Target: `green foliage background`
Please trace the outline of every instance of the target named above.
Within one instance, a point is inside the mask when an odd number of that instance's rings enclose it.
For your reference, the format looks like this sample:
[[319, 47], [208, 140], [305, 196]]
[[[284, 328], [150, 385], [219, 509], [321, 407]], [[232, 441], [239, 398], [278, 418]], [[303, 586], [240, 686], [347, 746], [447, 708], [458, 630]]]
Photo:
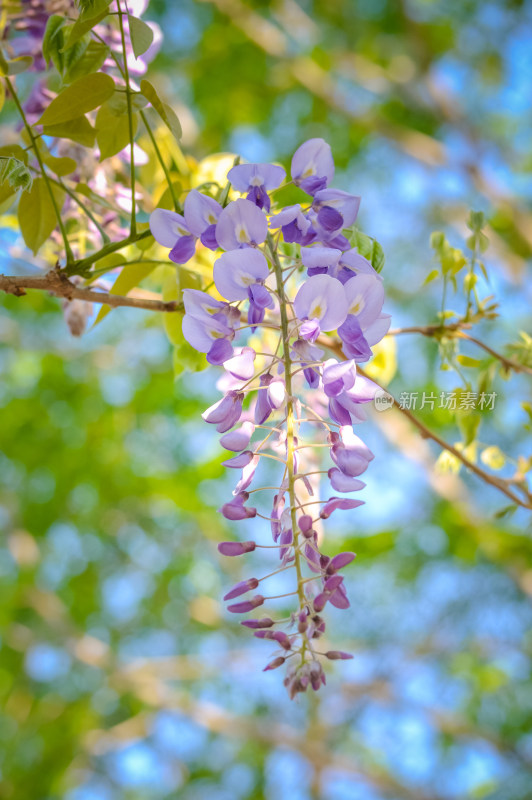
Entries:
[[[353, 548], [359, 556], [349, 575], [350, 612], [332, 616], [330, 644], [355, 653], [355, 660], [332, 668], [322, 694], [288, 704], [277, 674], [261, 674], [267, 650], [228, 619], [219, 600], [224, 588], [247, 575], [247, 564], [222, 563], [215, 545], [232, 534], [215, 510], [229, 488], [215, 437], [199, 416], [217, 395], [208, 373], [174, 375], [172, 348], [158, 316], [119, 308], [80, 340], [71, 338], [56, 300], [32, 292], [25, 298], [3, 297], [0, 321], [0, 620], [0, 798], [108, 800], [270, 798], [346, 800], [531, 797], [532, 778], [531, 608], [532, 558], [527, 514], [496, 516], [509, 503], [495, 489], [464, 473], [433, 469], [440, 450], [418, 436], [396, 412], [374, 415], [361, 434], [375, 451], [364, 509], [331, 528], [330, 552]], [[148, 75], [182, 120], [182, 150], [198, 160], [217, 152], [239, 152], [246, 158], [286, 160], [303, 139], [321, 135], [330, 142], [339, 169], [338, 186], [363, 194], [362, 228], [383, 243], [387, 257], [384, 278], [395, 326], [434, 324], [441, 304], [442, 281], [422, 284], [438, 263], [428, 243], [431, 229], [442, 228], [454, 247], [464, 248], [469, 207], [485, 211], [490, 249], [484, 256], [490, 283], [482, 285], [483, 296], [494, 294], [502, 309], [499, 319], [482, 321], [479, 337], [526, 364], [530, 351], [517, 344], [531, 305], [525, 277], [532, 247], [529, 119], [532, 7], [522, 2], [341, 1], [337, 2], [152, 2], [145, 16], [160, 21], [166, 43]], [[493, 359], [480, 352], [481, 364], [466, 373], [475, 386], [488, 372], [498, 395], [496, 409], [482, 421], [424, 409], [419, 418], [450, 442], [500, 447], [508, 461], [501, 474], [510, 478], [519, 459], [527, 456], [527, 376], [506, 377]], [[394, 392], [450, 390], [460, 383], [454, 370], [441, 371], [438, 346], [431, 338], [397, 337], [397, 367], [392, 352], [382, 357], [381, 375]], [[1, 269], [10, 274], [23, 256], [10, 249]], [[142, 177], [147, 186], [161, 178], [152, 162]], [[461, 283], [448, 308], [464, 306]], [[466, 345], [462, 352], [479, 359], [479, 351]], [[2, 231], [6, 253], [12, 234]], [[11, 115], [0, 130], [14, 129]]]

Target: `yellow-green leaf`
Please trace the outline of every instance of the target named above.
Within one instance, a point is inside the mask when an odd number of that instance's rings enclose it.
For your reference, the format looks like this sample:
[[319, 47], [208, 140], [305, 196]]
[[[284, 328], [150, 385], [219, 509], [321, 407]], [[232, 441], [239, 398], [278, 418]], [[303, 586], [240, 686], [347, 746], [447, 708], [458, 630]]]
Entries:
[[439, 273], [440, 274], [438, 269], [434, 269], [428, 274], [423, 283], [423, 285], [427, 285], [428, 284], [439, 277]]
[[474, 368], [481, 366], [481, 361], [470, 357], [465, 355], [458, 355], [457, 360], [462, 366]]
[[[116, 154], [125, 148], [129, 142], [129, 120], [127, 116], [123, 115], [116, 115], [109, 104], [105, 103], [99, 110], [96, 119], [96, 139], [100, 152], [100, 161]], [[133, 135], [135, 134], [138, 122], [136, 113], [132, 118], [133, 130]]]
[[[111, 294], [120, 295], [127, 295], [132, 289], [136, 287], [154, 270], [157, 265], [152, 263], [146, 263], [142, 262], [131, 266], [125, 265], [117, 278], [110, 291]], [[98, 314], [93, 327], [100, 323], [107, 315], [111, 309], [109, 306], [102, 306]]]
[[96, 131], [85, 116], [80, 116], [76, 118], [56, 125], [45, 125], [43, 128], [43, 135], [58, 138], [65, 138], [78, 143], [86, 147], [93, 147], [96, 139]]
[[2, 110], [5, 100], [5, 87], [3, 81], [0, 81], [0, 111]]
[[[162, 292], [163, 300], [166, 302], [179, 300], [181, 295], [178, 277], [178, 272], [176, 267], [170, 266], [164, 269], [163, 291]], [[166, 333], [170, 342], [175, 345], [181, 345], [184, 341], [182, 333], [182, 314], [167, 313], [163, 315], [163, 321]]]
[[109, 76], [103, 73], [94, 73], [80, 78], [60, 93], [49, 105], [38, 122], [43, 125], [58, 125], [73, 120], [98, 107], [113, 95], [115, 88], [114, 80]]
[[95, 41], [90, 41], [82, 57], [69, 66], [65, 73], [64, 78], [65, 83], [71, 83], [84, 75], [90, 74], [98, 71], [104, 62], [109, 52], [109, 48], [106, 44]]
[[[28, 248], [36, 255], [42, 245], [50, 236], [57, 224], [56, 214], [45, 182], [43, 178], [35, 178], [31, 191], [23, 194], [20, 199], [18, 210], [18, 216], [21, 233]], [[57, 186], [51, 185], [58, 209], [61, 210], [65, 199], [65, 192]]]
[[493, 469], [498, 470], [502, 469], [506, 463], [506, 458], [503, 452], [496, 446], [490, 446], [483, 450], [481, 454], [481, 461], [485, 464]]
[[140, 19], [131, 15], [128, 15], [131, 42], [134, 54], [136, 58], [145, 53], [152, 44], [154, 35], [152, 28], [150, 26]]
[[62, 49], [65, 51], [71, 47], [98, 23], [108, 15], [108, 7], [111, 0], [94, 0], [82, 13], [76, 21], [70, 32], [69, 38]]
[[31, 66], [33, 62], [33, 58], [30, 56], [20, 56], [15, 58], [8, 62], [8, 75], [14, 75], [19, 74], [27, 70]]
[[182, 129], [176, 114], [170, 107], [160, 99], [154, 87], [146, 80], [142, 80], [140, 86], [142, 93], [152, 105], [177, 140], [181, 139], [182, 133]]

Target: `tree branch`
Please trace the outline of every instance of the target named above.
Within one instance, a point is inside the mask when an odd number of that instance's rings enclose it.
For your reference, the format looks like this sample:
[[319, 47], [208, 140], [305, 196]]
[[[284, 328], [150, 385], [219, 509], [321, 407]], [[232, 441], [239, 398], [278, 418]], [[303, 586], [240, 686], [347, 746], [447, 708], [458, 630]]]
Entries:
[[[413, 425], [419, 430], [423, 438], [430, 439], [437, 443], [440, 447], [450, 453], [479, 478], [500, 491], [509, 498], [512, 502], [521, 507], [532, 510], [532, 495], [524, 485], [518, 483], [516, 487], [524, 494], [524, 500], [509, 487], [510, 482], [489, 474], [464, 456], [457, 448], [443, 440], [440, 436], [429, 429], [409, 410], [401, 406], [395, 397], [384, 387], [366, 373], [358, 364], [357, 372], [371, 380], [383, 390], [387, 392], [393, 400], [393, 404], [398, 411], [410, 420]], [[341, 342], [333, 340], [321, 335], [317, 341], [340, 357], [345, 360], [345, 356], [342, 349]]]
[[470, 323], [460, 322], [444, 326], [438, 325], [414, 326], [392, 329], [386, 334], [392, 336], [413, 333], [419, 333], [430, 338], [436, 338], [445, 335], [463, 339], [471, 342], [483, 349], [493, 357], [498, 360], [508, 369], [517, 372], [521, 372], [532, 376], [532, 368], [508, 358], [502, 354], [496, 351], [480, 340], [464, 332], [463, 328], [471, 328]]
[[182, 303], [175, 301], [164, 302], [163, 300], [116, 295], [74, 285], [65, 274], [57, 270], [52, 270], [43, 276], [10, 276], [0, 275], [0, 290], [16, 296], [24, 296], [27, 289], [35, 289], [47, 291], [56, 296], [71, 300], [75, 299], [107, 305], [114, 307], [128, 307], [163, 312], [174, 312], [182, 309]]

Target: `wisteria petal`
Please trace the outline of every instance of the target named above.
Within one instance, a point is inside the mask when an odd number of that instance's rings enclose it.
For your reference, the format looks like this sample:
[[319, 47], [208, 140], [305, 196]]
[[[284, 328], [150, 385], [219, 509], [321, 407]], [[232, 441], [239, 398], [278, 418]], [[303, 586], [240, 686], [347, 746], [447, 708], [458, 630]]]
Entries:
[[170, 251], [169, 258], [175, 263], [180, 264], [184, 264], [194, 256], [196, 248], [196, 240], [194, 236], [190, 235], [187, 235], [180, 238], [174, 245]]
[[182, 237], [191, 234], [184, 217], [177, 213], [169, 210], [156, 208], [151, 214], [149, 221], [150, 229], [152, 234], [158, 243], [165, 247], [173, 248], [177, 240]]
[[300, 320], [317, 318], [320, 323], [320, 328], [325, 331], [335, 330], [344, 321], [347, 314], [347, 303], [343, 286], [338, 280], [327, 275], [317, 275], [307, 279], [300, 288], [294, 301], [294, 309], [297, 316]]
[[248, 445], [255, 429], [255, 426], [249, 421], [244, 421], [240, 428], [229, 432], [223, 435], [220, 440], [220, 444], [226, 449], [231, 451], [238, 452], [244, 450]]
[[233, 301], [247, 299], [249, 287], [258, 281], [264, 281], [268, 276], [269, 272], [268, 263], [265, 257], [260, 251], [252, 249], [241, 249], [227, 252], [221, 255], [214, 264], [213, 273], [215, 285], [219, 293], [228, 300]]
[[382, 281], [382, 277], [376, 271], [368, 260], [361, 255], [356, 248], [353, 248], [343, 253], [339, 263], [357, 274], [369, 274]]
[[325, 186], [331, 181], [334, 175], [334, 163], [330, 147], [322, 138], [314, 138], [306, 141], [295, 151], [291, 164], [291, 176], [296, 184], [301, 183], [302, 180], [312, 178], [325, 179]]
[[254, 349], [250, 347], [244, 347], [241, 351], [228, 360], [224, 362], [223, 367], [231, 374], [235, 377], [244, 380], [248, 380], [254, 375], [254, 363], [256, 355]]
[[[315, 193], [313, 207], [316, 210], [327, 207], [336, 211], [342, 216], [343, 220], [342, 228], [347, 228], [354, 224], [360, 207], [361, 198], [341, 190], [326, 188]], [[336, 226], [333, 230], [337, 229], [340, 226]]]
[[216, 228], [216, 238], [218, 243], [224, 250], [229, 251], [255, 244], [260, 244], [265, 240], [268, 230], [266, 216], [255, 204], [246, 199], [241, 198], [228, 204], [221, 213]]
[[197, 237], [201, 237], [204, 231], [210, 226], [216, 224], [222, 211], [222, 207], [216, 200], [193, 189], [188, 194], [185, 200], [184, 207], [184, 218], [189, 231]]
[[307, 247], [301, 248], [301, 258], [304, 266], [308, 269], [322, 268], [324, 267], [328, 269], [336, 267], [342, 254], [340, 250], [333, 248], [315, 246], [317, 247]]
[[344, 289], [348, 305], [348, 314], [356, 316], [363, 331], [377, 319], [381, 312], [384, 299], [384, 290], [383, 283], [372, 275], [368, 274], [360, 274], [348, 280], [344, 285]]
[[369, 345], [372, 346], [380, 341], [387, 333], [390, 327], [391, 321], [391, 315], [387, 314], [381, 314], [364, 332], [365, 337]]
[[242, 193], [247, 192], [250, 186], [264, 186], [268, 191], [277, 188], [284, 179], [286, 174], [284, 169], [280, 166], [274, 165], [267, 163], [254, 163], [252, 164], [240, 164], [235, 166], [230, 169], [227, 175], [228, 179], [236, 190]]
[[355, 478], [344, 475], [338, 467], [333, 467], [328, 472], [328, 476], [331, 482], [331, 485], [334, 491], [346, 493], [347, 492], [362, 490], [366, 485], [364, 482]]
[[364, 501], [346, 498], [332, 497], [325, 503], [320, 512], [320, 517], [323, 519], [327, 519], [335, 510], [340, 509], [346, 510], [353, 509], [362, 505]]

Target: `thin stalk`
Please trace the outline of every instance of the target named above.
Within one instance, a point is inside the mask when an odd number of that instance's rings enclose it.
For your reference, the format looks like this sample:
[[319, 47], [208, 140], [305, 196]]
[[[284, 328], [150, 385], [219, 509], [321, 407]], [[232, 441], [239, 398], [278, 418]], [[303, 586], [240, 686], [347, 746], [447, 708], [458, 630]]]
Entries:
[[[297, 576], [297, 594], [302, 609], [306, 602], [303, 587], [303, 578], [301, 564], [301, 559], [298, 548], [298, 539], [299, 535], [296, 517], [296, 500], [294, 462], [295, 448], [295, 421], [292, 385], [291, 362], [288, 330], [289, 326], [286, 308], [287, 302], [284, 286], [282, 269], [271, 235], [267, 236], [275, 272], [280, 308], [281, 326], [283, 341], [283, 358], [285, 370], [285, 380], [287, 396], [287, 408], [286, 423], [287, 437], [286, 441], [287, 453], [286, 467], [288, 475], [288, 491], [290, 502], [290, 509], [293, 537], [294, 555], [295, 559], [294, 563]], [[305, 662], [306, 637], [302, 637], [301, 662]]]
[[165, 163], [151, 127], [148, 121], [146, 114], [141, 109], [140, 115], [151, 141], [157, 158], [163, 170], [173, 202], [175, 211], [180, 214], [181, 209], [175, 193], [174, 187], [167, 167]]
[[51, 200], [64, 243], [67, 266], [73, 261], [73, 255], [64, 224], [62, 220], [59, 208], [48, 176], [32, 129], [28, 122], [25, 114], [13, 84], [9, 77], [5, 76], [5, 82], [17, 107], [26, 131], [30, 139], [36, 157]]
[[128, 112], [128, 120], [130, 151], [130, 178], [132, 198], [131, 223], [130, 232], [133, 237], [136, 233], [136, 213], [135, 190], [135, 174], [134, 151], [133, 114], [131, 98], [131, 90], [129, 78], [129, 71], [127, 61], [126, 42], [123, 21], [124, 12], [121, 7], [121, 0], [117, 0], [118, 15], [121, 38], [123, 59], [123, 65], [126, 87], [126, 93]]

